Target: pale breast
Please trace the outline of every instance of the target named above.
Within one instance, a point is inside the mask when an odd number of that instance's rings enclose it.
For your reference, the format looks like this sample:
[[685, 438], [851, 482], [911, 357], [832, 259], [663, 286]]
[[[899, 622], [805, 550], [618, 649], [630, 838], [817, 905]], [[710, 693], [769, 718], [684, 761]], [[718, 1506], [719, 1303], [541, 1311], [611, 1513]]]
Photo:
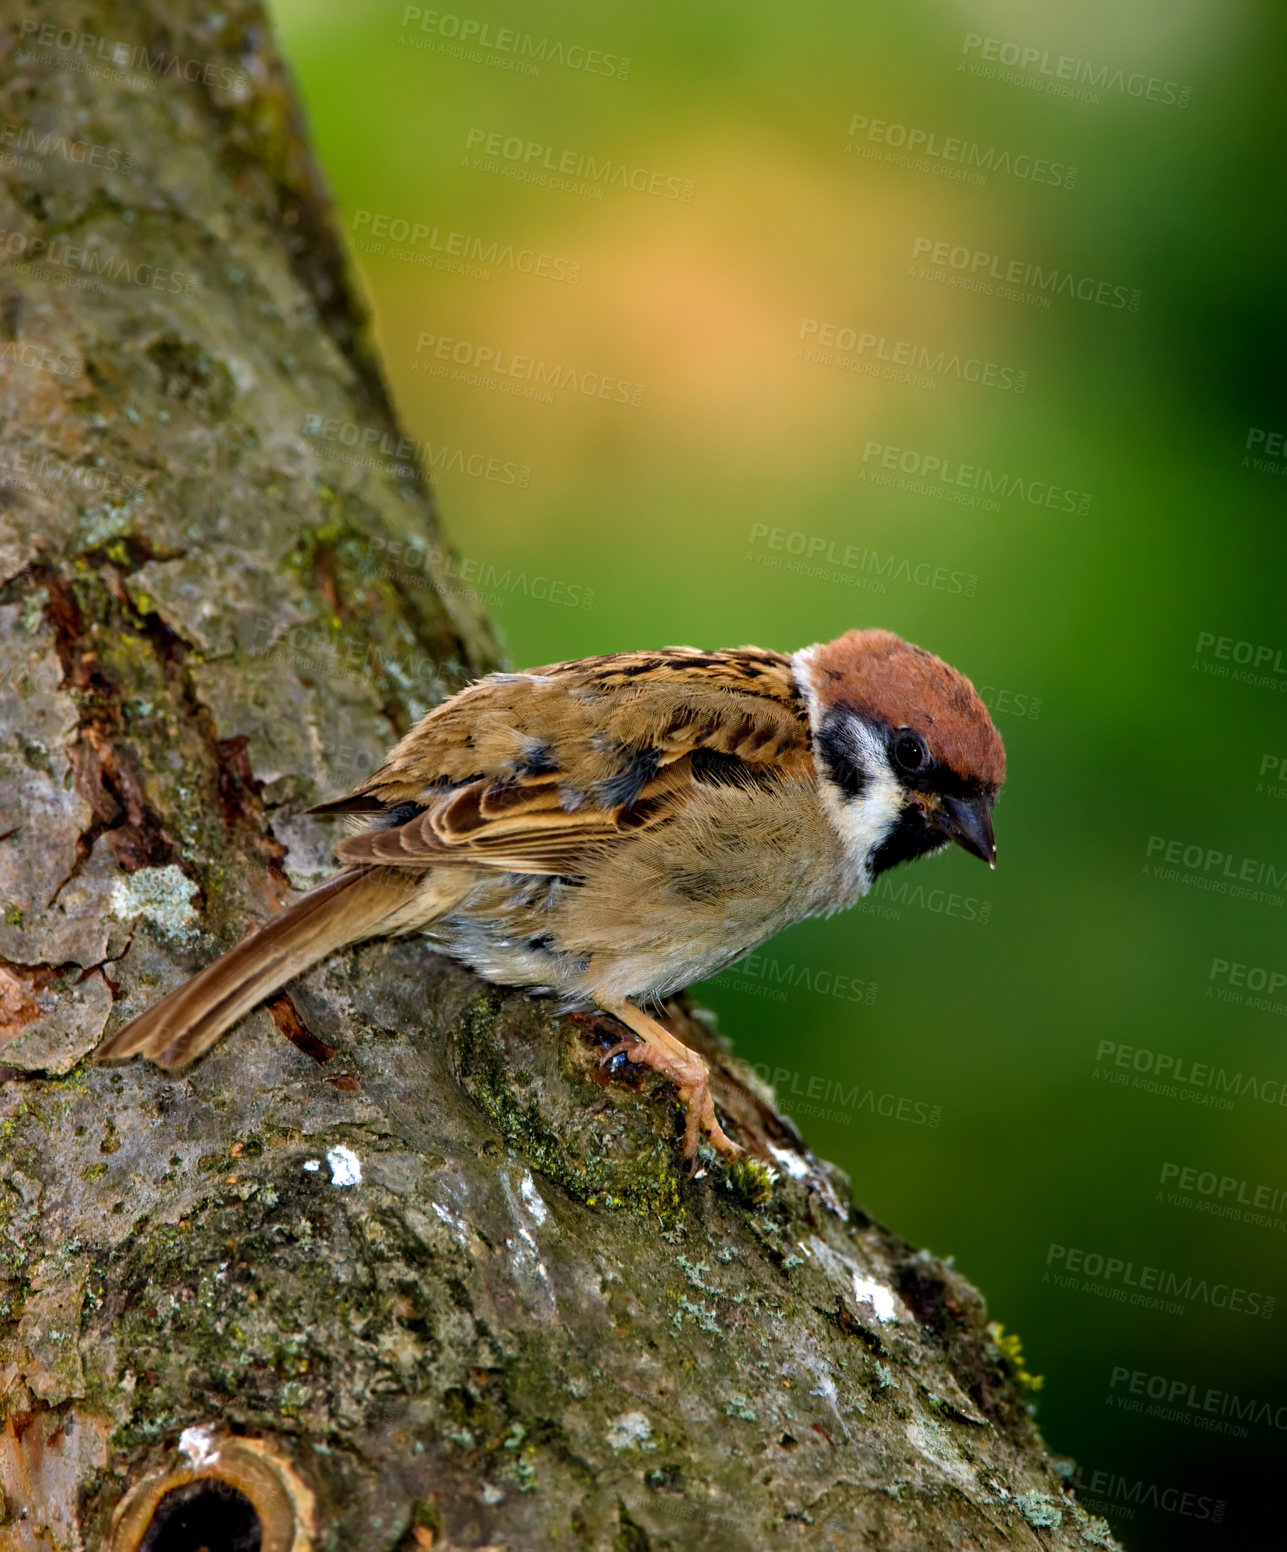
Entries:
[[432, 939], [481, 974], [500, 983], [546, 988], [569, 999], [589, 1001], [594, 992], [630, 998], [668, 995], [720, 969], [797, 920], [831, 910], [852, 893], [839, 841], [820, 808], [813, 780], [784, 783], [709, 785], [670, 822], [608, 847], [587, 865], [581, 881], [504, 874], [480, 881], [452, 914], [433, 925]]

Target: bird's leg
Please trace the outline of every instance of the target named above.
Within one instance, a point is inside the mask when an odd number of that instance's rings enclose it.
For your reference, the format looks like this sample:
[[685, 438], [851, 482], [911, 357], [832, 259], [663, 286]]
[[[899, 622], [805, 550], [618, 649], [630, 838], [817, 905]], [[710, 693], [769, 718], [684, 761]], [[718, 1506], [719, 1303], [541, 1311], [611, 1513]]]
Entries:
[[659, 1022], [628, 1001], [595, 995], [598, 1006], [624, 1024], [637, 1037], [635, 1042], [620, 1042], [603, 1057], [605, 1062], [619, 1051], [627, 1049], [631, 1060], [649, 1065], [675, 1083], [686, 1112], [684, 1155], [691, 1159], [696, 1153], [700, 1133], [704, 1131], [715, 1148], [730, 1157], [740, 1157], [743, 1151], [726, 1136], [717, 1118], [709, 1086], [710, 1072], [702, 1057], [672, 1034]]

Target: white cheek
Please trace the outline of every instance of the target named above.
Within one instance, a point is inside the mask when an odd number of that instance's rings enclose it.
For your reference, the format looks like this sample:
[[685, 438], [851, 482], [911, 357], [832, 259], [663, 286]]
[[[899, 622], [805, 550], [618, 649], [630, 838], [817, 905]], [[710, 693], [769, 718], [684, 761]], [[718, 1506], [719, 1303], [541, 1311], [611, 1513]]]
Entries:
[[[870, 858], [898, 823], [905, 793], [890, 768], [885, 748], [874, 730], [855, 718], [849, 723], [850, 751], [854, 762], [866, 778], [862, 796], [850, 799], [832, 782], [824, 778], [819, 781], [819, 795], [823, 811], [841, 840], [847, 866], [848, 882], [855, 895], [864, 894], [871, 884]], [[819, 733], [822, 716], [814, 657], [817, 647], [810, 647], [795, 654], [795, 673], [809, 706], [811, 728], [815, 736]]]
[[862, 889], [868, 887], [870, 880], [867, 869], [870, 858], [896, 826], [903, 804], [903, 789], [888, 767], [883, 746], [869, 729], [855, 723], [852, 730], [858, 767], [866, 773], [865, 787], [860, 797], [848, 798], [831, 782], [821, 783], [822, 803], [827, 816], [839, 834], [850, 862], [863, 871]]

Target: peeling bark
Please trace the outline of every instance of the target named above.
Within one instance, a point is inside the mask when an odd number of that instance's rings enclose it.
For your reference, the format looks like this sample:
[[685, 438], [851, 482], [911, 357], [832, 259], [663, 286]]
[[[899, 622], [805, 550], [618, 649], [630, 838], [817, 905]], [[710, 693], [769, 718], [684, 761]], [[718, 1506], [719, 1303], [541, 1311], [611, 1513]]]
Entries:
[[[130, 1544], [161, 1501], [235, 1519], [245, 1504], [307, 1545], [356, 1552], [431, 1546], [1040, 1548], [1113, 1547], [1055, 1470], [979, 1294], [945, 1264], [899, 1240], [852, 1205], [846, 1180], [813, 1157], [761, 1084], [677, 1004], [670, 1015], [715, 1064], [717, 1102], [761, 1163], [686, 1176], [677, 1150], [678, 1114], [647, 1073], [598, 1067], [613, 1028], [483, 984], [412, 942], [366, 944], [337, 955], [252, 1016], [182, 1080], [137, 1062], [108, 1072], [85, 1061], [100, 1038], [330, 869], [328, 827], [302, 811], [352, 784], [425, 708], [498, 659], [488, 626], [432, 567], [414, 585], [384, 569], [391, 545], [439, 543], [433, 497], [417, 471], [336, 463], [306, 433], [312, 414], [396, 430], [287, 82], [256, 7], [93, 3], [30, 6], [3, 44], [4, 119], [33, 131], [4, 173], [3, 351], [0, 545], [0, 1548], [72, 1550]], [[186, 80], [166, 60], [211, 66]]]

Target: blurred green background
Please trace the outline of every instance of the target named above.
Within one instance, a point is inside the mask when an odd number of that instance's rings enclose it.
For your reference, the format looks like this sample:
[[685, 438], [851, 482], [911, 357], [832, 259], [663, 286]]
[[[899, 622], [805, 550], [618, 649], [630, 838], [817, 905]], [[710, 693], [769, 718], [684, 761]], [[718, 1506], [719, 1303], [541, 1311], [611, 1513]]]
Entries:
[[[1229, 3], [854, 7], [487, 2], [466, 12], [340, 0], [278, 0], [276, 14], [366, 292], [400, 415], [432, 465], [463, 582], [485, 596], [516, 665], [661, 644], [800, 646], [863, 624], [889, 627], [947, 657], [984, 689], [1010, 753], [995, 875], [962, 853], [894, 872], [883, 895], [853, 913], [800, 926], [700, 992], [741, 1054], [772, 1076], [816, 1149], [851, 1172], [858, 1201], [913, 1241], [953, 1255], [1047, 1380], [1036, 1407], [1051, 1447], [1078, 1460], [1092, 1500], [1133, 1548], [1262, 1545], [1267, 1471], [1283, 1457], [1284, 1429], [1250, 1420], [1242, 1437], [1115, 1406], [1134, 1370], [1280, 1407], [1287, 1401], [1283, 1309], [1266, 1319], [1191, 1298], [1180, 1315], [1135, 1306], [1108, 1291], [1046, 1279], [1052, 1243], [1278, 1298], [1287, 1290], [1287, 1202], [1263, 1225], [1170, 1202], [1165, 1164], [1282, 1191], [1287, 1108], [1247, 1092], [1226, 1107], [1099, 1077], [1124, 1045], [1262, 1080], [1287, 1081], [1287, 996], [1268, 1009], [1208, 994], [1238, 990], [1214, 962], [1287, 973], [1287, 886], [1242, 899], [1227, 881], [1248, 859], [1287, 871], [1287, 779], [1286, 674], [1239, 682], [1232, 640], [1287, 653], [1282, 440], [1281, 37], [1267, 9]], [[576, 384], [532, 399], [477, 360], [484, 349], [576, 370]], [[1158, 877], [1150, 837], [1201, 847], [1203, 860]]]

